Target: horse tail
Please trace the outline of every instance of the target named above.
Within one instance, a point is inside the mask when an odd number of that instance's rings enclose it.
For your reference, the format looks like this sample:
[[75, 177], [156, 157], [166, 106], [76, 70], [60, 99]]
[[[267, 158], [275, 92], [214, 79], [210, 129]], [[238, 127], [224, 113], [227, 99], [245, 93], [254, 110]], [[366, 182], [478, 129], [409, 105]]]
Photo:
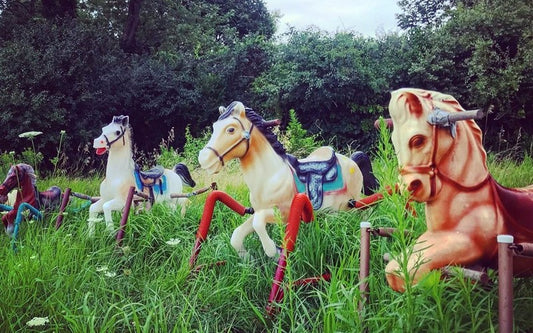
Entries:
[[374, 175], [372, 169], [371, 161], [367, 154], [361, 151], [357, 151], [350, 156], [350, 157], [358, 166], [362, 173], [363, 177], [363, 193], [366, 195], [370, 195], [374, 193], [378, 189], [379, 185], [378, 181]]
[[180, 177], [183, 183], [191, 187], [195, 187], [196, 185], [195, 181], [193, 180], [188, 168], [185, 164], [181, 163], [178, 163], [174, 168], [174, 172]]

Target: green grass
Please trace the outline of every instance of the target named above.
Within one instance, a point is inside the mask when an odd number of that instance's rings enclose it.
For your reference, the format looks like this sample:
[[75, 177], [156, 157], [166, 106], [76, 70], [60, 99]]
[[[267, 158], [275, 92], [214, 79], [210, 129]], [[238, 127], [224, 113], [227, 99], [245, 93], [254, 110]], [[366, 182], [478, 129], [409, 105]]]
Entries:
[[[231, 233], [244, 219], [220, 204], [216, 208], [208, 239], [204, 244], [197, 263], [207, 264], [226, 259], [224, 266], [202, 270], [194, 275], [189, 272], [188, 261], [203, 210], [205, 195], [194, 197], [184, 218], [163, 206], [156, 206], [149, 212], [130, 215], [122, 248], [117, 248], [115, 240], [105, 232], [104, 222], [97, 224], [96, 237], [87, 239], [87, 209], [67, 214], [60, 230], [54, 230], [55, 214], [47, 216], [43, 222], [23, 223], [17, 244], [18, 252], [13, 253], [8, 236], [0, 236], [0, 282], [0, 332], [334, 332], [360, 332], [366, 328], [369, 332], [497, 332], [497, 287], [486, 289], [462, 277], [443, 278], [437, 273], [430, 274], [424, 281], [400, 294], [389, 289], [384, 276], [385, 264], [381, 258], [384, 253], [405, 253], [418, 235], [425, 230], [423, 204], [415, 204], [418, 216], [414, 217], [404, 211], [406, 197], [398, 195], [387, 196], [381, 204], [362, 212], [317, 213], [315, 221], [301, 226], [295, 250], [290, 256], [285, 281], [288, 285], [301, 278], [331, 272], [333, 280], [315, 285], [287, 289], [277, 317], [266, 318], [265, 308], [276, 266], [275, 262], [264, 255], [258, 238], [254, 235], [245, 240], [252, 257], [245, 261], [240, 259], [229, 244]], [[391, 226], [415, 231], [412, 237], [397, 236], [392, 239], [371, 239], [370, 298], [363, 312], [359, 313], [359, 223], [370, 220], [373, 226]], [[533, 183], [532, 160], [527, 156], [520, 164], [491, 158], [489, 165], [497, 180], [506, 186], [522, 186]], [[248, 206], [247, 188], [242, 182], [237, 163], [232, 163], [218, 176], [209, 179], [198, 169], [193, 174], [200, 188], [215, 179], [221, 188]], [[515, 279], [515, 327], [521, 332], [532, 331], [533, 280]], [[395, 158], [388, 140], [382, 140], [374, 157], [375, 172], [383, 184], [391, 184], [397, 181]], [[59, 178], [40, 180], [40, 189], [54, 184], [80, 192], [97, 195], [99, 177], [88, 179]], [[284, 225], [278, 224], [270, 227], [270, 234], [279, 245], [283, 238]], [[50, 323], [33, 329], [25, 324], [34, 317], [48, 317]], [[172, 238], [180, 240], [176, 246], [165, 243]], [[116, 226], [121, 216], [114, 214]]]

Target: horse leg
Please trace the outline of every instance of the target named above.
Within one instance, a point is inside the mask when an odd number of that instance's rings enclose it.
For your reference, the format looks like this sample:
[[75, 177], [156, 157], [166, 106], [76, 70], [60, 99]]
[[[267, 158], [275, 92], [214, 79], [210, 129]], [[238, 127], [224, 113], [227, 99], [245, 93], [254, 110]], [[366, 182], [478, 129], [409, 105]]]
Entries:
[[125, 204], [125, 200], [121, 198], [116, 198], [111, 200], [104, 203], [103, 205], [104, 217], [105, 215], [106, 228], [108, 232], [113, 233], [114, 229], [112, 217], [112, 211], [118, 211], [124, 208]]
[[90, 205], [89, 211], [88, 226], [88, 232], [89, 236], [93, 236], [95, 231], [95, 224], [98, 220], [98, 213], [102, 212], [102, 207], [104, 203], [103, 199], [101, 199]]
[[406, 279], [404, 275], [407, 271], [409, 275], [408, 282], [413, 285], [419, 282], [422, 277], [432, 270], [439, 269], [449, 265], [467, 265], [473, 263], [481, 257], [486, 244], [476, 244], [469, 235], [456, 232], [440, 232], [427, 232], [421, 235], [413, 249], [413, 253], [408, 257], [406, 269], [402, 269], [401, 260], [392, 260], [386, 267], [386, 277], [388, 282], [392, 289], [401, 292], [405, 291]]
[[252, 223], [253, 219], [253, 214], [243, 223], [235, 229], [231, 237], [230, 242], [232, 246], [237, 252], [240, 257], [243, 258], [247, 255], [247, 251], [243, 244], [245, 237], [254, 231]]
[[274, 213], [273, 209], [266, 209], [255, 212], [253, 216], [253, 228], [256, 232], [260, 239], [265, 253], [269, 257], [274, 257], [277, 253], [277, 249], [274, 241], [270, 238], [266, 229], [266, 223], [274, 221]]

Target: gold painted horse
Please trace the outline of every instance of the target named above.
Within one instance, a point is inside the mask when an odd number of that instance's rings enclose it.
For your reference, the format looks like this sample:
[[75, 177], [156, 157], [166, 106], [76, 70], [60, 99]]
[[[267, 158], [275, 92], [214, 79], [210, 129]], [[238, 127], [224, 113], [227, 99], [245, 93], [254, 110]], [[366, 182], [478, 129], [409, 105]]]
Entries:
[[[221, 115], [213, 125], [213, 133], [209, 141], [199, 154], [198, 159], [202, 168], [210, 174], [218, 173], [226, 163], [233, 159], [239, 159], [245, 181], [250, 191], [250, 201], [255, 213], [234, 231], [231, 238], [231, 244], [241, 257], [247, 253], [243, 243], [245, 237], [254, 231], [258, 234], [265, 252], [270, 258], [277, 254], [276, 245], [267, 233], [266, 224], [274, 222], [274, 209], [278, 208], [284, 221], [287, 221], [292, 200], [296, 193], [306, 192], [310, 198], [314, 209], [325, 208], [336, 210], [346, 210], [350, 208], [349, 202], [360, 198], [364, 186], [368, 195], [377, 185], [371, 170], [371, 164], [366, 154], [358, 151], [352, 159], [334, 152], [331, 147], [320, 147], [304, 159], [299, 160], [288, 154], [270, 129], [278, 123], [266, 121], [253, 110], [244, 106], [241, 102], [234, 102], [226, 108], [220, 107]], [[358, 166], [354, 160], [358, 161], [362, 167]]]
[[[517, 189], [506, 188], [498, 184], [489, 173], [486, 162], [486, 153], [482, 145], [482, 133], [470, 114], [475, 111], [465, 111], [454, 97], [437, 92], [406, 88], [392, 92], [389, 108], [393, 125], [392, 140], [399, 162], [401, 180], [416, 201], [425, 203], [427, 230], [419, 237], [407, 262], [411, 283], [416, 284], [424, 274], [448, 265], [470, 266], [479, 265], [486, 267], [497, 268], [497, 234], [512, 234], [516, 242], [533, 242], [533, 186]], [[401, 275], [399, 261], [393, 260], [386, 266], [386, 277], [391, 287], [399, 292], [405, 290], [405, 277]], [[533, 275], [533, 259], [524, 257], [514, 257], [514, 274], [520, 276]]]

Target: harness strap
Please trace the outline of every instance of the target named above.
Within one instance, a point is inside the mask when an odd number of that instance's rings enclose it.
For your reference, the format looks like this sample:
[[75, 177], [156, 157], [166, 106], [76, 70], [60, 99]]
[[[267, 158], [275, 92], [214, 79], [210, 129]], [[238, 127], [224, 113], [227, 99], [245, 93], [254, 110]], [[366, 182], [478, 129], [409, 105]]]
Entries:
[[442, 180], [451, 184], [452, 184], [461, 190], [465, 192], [475, 191], [483, 186], [490, 178], [489, 172], [486, 177], [481, 181], [477, 184], [470, 186], [464, 186], [445, 174], [439, 171], [436, 164], [436, 155], [438, 144], [438, 140], [437, 125], [433, 125], [432, 131], [433, 143], [431, 153], [431, 160], [429, 164], [425, 165], [411, 166], [407, 166], [400, 169], [400, 174], [405, 175], [410, 173], [414, 173], [427, 174], [430, 180], [430, 194], [429, 199], [433, 198], [436, 194], [436, 180], [437, 176]]
[[120, 139], [121, 137], [123, 140], [123, 145], [125, 145], [125, 138], [124, 136], [126, 131], [124, 127], [122, 126], [120, 126], [121, 130], [121, 132], [114, 140], [110, 141], [109, 140], [107, 136], [105, 134], [103, 135], [106, 141], [107, 148], [109, 149], [113, 143], [114, 143]]
[[254, 128], [253, 122], [248, 132], [245, 128], [243, 124], [238, 118], [234, 117], [231, 117], [234, 119], [238, 121], [243, 131], [241, 138], [227, 149], [221, 154], [215, 149], [209, 146], [205, 147], [208, 149], [214, 152], [215, 154], [218, 158], [221, 163], [222, 166], [224, 166], [224, 156], [226, 155], [234, 149], [244, 141], [246, 142], [246, 150], [242, 157], [246, 155], [249, 149], [250, 144], [249, 143], [251, 136], [251, 134]]

